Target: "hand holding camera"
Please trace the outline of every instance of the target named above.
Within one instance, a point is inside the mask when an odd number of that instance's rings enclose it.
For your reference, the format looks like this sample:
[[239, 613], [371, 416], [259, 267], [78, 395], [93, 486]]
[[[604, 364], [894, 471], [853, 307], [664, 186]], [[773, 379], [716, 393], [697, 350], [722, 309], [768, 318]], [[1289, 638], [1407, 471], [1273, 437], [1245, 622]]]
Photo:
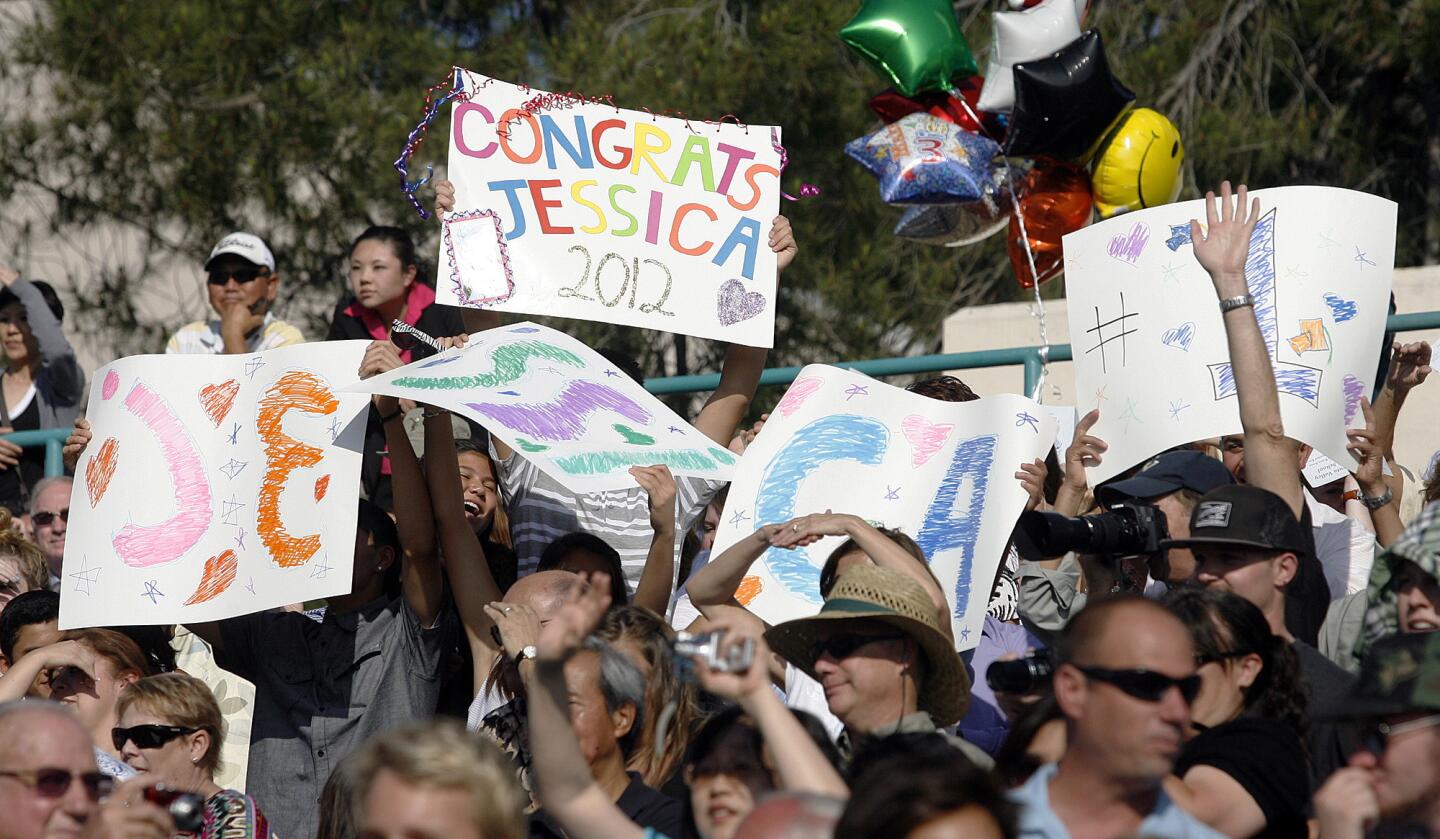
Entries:
[[685, 666], [703, 689], [719, 696], [740, 702], [758, 690], [767, 690], [768, 675], [765, 663], [768, 659], [769, 649], [754, 627], [749, 626], [742, 620], [729, 620], [721, 618], [712, 622], [710, 631], [701, 635], [679, 634], [674, 645], [678, 666]]

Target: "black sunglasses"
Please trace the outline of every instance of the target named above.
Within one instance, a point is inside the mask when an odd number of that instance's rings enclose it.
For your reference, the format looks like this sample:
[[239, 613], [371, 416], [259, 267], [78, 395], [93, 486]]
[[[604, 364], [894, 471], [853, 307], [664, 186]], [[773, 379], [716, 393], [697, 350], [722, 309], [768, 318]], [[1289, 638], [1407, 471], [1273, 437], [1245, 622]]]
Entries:
[[175, 738], [200, 730], [196, 728], [153, 724], [146, 724], [126, 728], [116, 727], [111, 729], [112, 743], [117, 751], [121, 750], [127, 741], [132, 741], [139, 749], [158, 749]]
[[232, 277], [240, 285], [246, 285], [261, 277], [268, 276], [270, 272], [267, 268], [238, 268], [236, 269], [218, 269], [209, 271], [207, 277], [208, 284], [216, 286], [225, 286]]
[[114, 779], [99, 772], [75, 773], [61, 768], [42, 768], [34, 770], [0, 770], [0, 777], [14, 777], [34, 788], [43, 798], [58, 798], [66, 794], [73, 780], [77, 778], [82, 782], [89, 798], [98, 802], [110, 794], [114, 787]]
[[1178, 688], [1187, 705], [1193, 701], [1201, 686], [1201, 676], [1193, 675], [1177, 679], [1146, 669], [1113, 670], [1104, 668], [1077, 666], [1078, 670], [1094, 680], [1109, 684], [1135, 698], [1150, 702], [1160, 702], [1172, 687]]
[[1378, 757], [1382, 757], [1387, 749], [1389, 739], [1407, 732], [1440, 725], [1440, 715], [1431, 715], [1400, 723], [1392, 724], [1380, 722], [1374, 723], [1362, 730], [1360, 744], [1362, 749]]
[[871, 643], [907, 639], [908, 635], [900, 633], [883, 635], [868, 635], [846, 634], [834, 635], [828, 638], [815, 641], [810, 648], [811, 660], [817, 661], [827, 652], [836, 660], [842, 660], [848, 657], [861, 647]]
[[52, 524], [57, 517], [63, 522], [68, 523], [68, 517], [70, 510], [67, 506], [58, 512], [43, 511], [35, 513], [31, 516], [32, 521], [35, 525], [44, 526], [48, 526]]

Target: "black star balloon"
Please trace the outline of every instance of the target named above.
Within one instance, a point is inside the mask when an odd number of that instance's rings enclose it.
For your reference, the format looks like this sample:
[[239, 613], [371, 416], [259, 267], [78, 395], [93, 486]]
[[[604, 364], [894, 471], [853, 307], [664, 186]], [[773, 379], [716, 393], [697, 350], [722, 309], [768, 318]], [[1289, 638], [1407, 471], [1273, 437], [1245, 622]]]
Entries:
[[1111, 74], [1099, 32], [1092, 29], [1049, 57], [1014, 65], [1016, 95], [1005, 152], [1013, 157], [1042, 155], [1082, 163], [1092, 155], [1103, 137], [1134, 100], [1134, 94]]

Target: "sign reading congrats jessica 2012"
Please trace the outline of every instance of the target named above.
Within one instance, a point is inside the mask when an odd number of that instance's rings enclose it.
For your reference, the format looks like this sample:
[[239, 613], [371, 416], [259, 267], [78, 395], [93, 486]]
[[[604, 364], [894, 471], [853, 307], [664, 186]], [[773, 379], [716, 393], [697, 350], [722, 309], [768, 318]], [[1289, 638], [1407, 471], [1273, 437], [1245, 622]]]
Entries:
[[441, 303], [625, 324], [767, 347], [773, 344], [777, 260], [766, 242], [779, 202], [779, 132], [771, 127], [681, 120], [517, 86], [461, 70], [466, 96], [453, 108], [448, 173], [456, 188], [456, 210], [445, 216], [436, 289]]

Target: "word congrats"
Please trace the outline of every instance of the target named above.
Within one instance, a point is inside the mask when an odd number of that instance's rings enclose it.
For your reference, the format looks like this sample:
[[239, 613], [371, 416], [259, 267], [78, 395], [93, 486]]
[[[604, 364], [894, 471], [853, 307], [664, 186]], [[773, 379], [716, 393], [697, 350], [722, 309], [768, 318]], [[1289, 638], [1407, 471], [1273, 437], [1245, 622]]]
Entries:
[[769, 228], [779, 209], [780, 132], [772, 127], [682, 120], [626, 109], [578, 96], [557, 96], [460, 71], [465, 92], [452, 111], [448, 173], [456, 188], [456, 210], [445, 216], [436, 285], [441, 303], [632, 325], [768, 347], [773, 344], [777, 259], [767, 244]]

